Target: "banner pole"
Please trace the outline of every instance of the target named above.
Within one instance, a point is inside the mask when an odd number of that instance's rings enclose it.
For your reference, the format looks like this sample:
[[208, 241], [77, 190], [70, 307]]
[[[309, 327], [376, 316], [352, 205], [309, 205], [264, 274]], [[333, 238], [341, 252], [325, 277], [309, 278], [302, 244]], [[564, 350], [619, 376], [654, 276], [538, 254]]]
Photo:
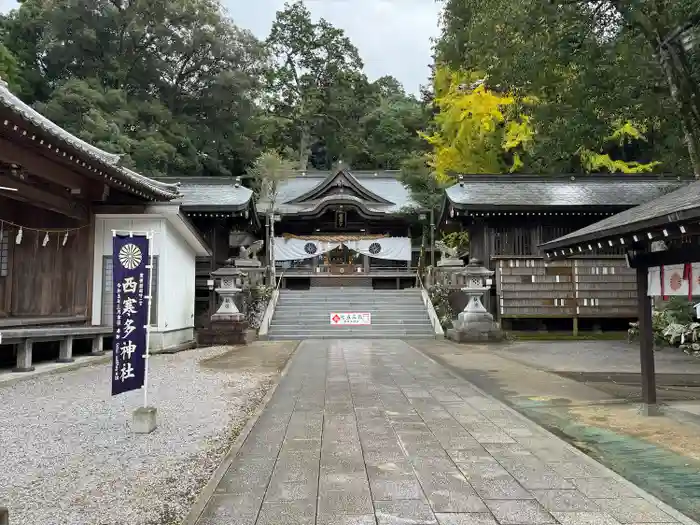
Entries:
[[151, 322], [153, 279], [153, 260], [154, 262], [153, 245], [154, 231], [150, 230], [147, 235], [149, 250], [149, 261], [148, 270], [149, 274], [148, 287], [148, 305], [146, 327], [145, 347], [143, 356], [145, 360], [144, 369], [144, 382], [143, 386], [144, 392], [144, 408], [148, 406], [148, 386], [149, 364], [149, 350], [150, 344]]

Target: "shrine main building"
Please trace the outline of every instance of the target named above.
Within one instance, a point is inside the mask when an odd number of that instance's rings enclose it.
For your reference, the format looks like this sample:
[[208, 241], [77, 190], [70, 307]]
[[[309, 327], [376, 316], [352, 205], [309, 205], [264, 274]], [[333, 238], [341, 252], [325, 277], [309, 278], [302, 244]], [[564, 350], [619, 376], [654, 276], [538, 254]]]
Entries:
[[422, 211], [400, 180], [396, 171], [351, 171], [345, 167], [330, 171], [313, 171], [297, 172], [281, 184], [274, 204], [259, 198], [237, 178], [181, 178], [181, 207], [205, 238], [212, 251], [213, 257], [199, 260], [197, 275], [197, 294], [199, 303], [205, 304], [210, 296], [207, 284], [210, 272], [224, 266], [229, 258], [238, 256], [241, 247], [249, 246], [257, 240], [264, 240], [265, 246], [260, 258], [265, 262], [272, 256], [276, 267], [276, 275], [282, 279], [281, 288], [305, 289], [323, 286], [351, 286], [395, 289], [413, 286], [422, 249], [424, 228], [429, 228], [429, 214]]

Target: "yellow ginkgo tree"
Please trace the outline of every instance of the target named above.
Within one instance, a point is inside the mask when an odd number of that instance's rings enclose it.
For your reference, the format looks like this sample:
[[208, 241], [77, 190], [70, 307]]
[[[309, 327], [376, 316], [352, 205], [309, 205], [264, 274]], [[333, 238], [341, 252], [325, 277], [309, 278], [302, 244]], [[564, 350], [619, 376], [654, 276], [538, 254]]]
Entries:
[[[493, 174], [526, 171], [528, 158], [537, 139], [535, 119], [530, 114], [535, 105], [548, 103], [535, 97], [516, 97], [512, 93], [489, 89], [485, 81], [486, 76], [480, 73], [451, 69], [443, 64], [436, 68], [434, 79], [434, 115], [431, 130], [421, 135], [433, 147], [428, 161], [438, 185], [449, 185], [457, 174]], [[641, 163], [636, 161], [614, 159], [607, 153], [596, 152], [592, 149], [581, 147], [571, 153], [572, 164], [579, 164], [585, 172], [606, 172], [639, 173], [651, 171], [658, 166], [658, 162]], [[631, 143], [645, 140], [644, 127], [627, 120], [616, 123], [613, 127], [611, 135], [598, 142], [603, 146], [613, 144], [623, 148]]]
[[459, 173], [469, 174], [498, 173], [517, 170], [524, 166], [523, 157], [535, 136], [529, 117], [516, 111], [516, 99], [508, 93], [501, 93], [488, 89], [483, 80], [484, 76], [477, 73], [453, 70], [440, 65], [436, 70], [434, 80], [434, 104], [436, 111], [432, 133], [423, 133], [424, 137], [432, 147], [431, 165], [438, 179], [448, 179]]

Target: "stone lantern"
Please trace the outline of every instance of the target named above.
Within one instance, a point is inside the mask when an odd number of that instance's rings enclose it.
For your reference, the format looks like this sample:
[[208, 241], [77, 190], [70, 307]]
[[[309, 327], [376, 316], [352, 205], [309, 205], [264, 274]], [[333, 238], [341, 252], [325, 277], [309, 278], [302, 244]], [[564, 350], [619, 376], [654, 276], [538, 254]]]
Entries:
[[491, 288], [487, 283], [494, 273], [483, 266], [480, 260], [472, 259], [463, 271], [457, 273], [465, 278], [465, 286], [461, 289], [468, 298], [467, 305], [454, 322], [453, 327], [447, 331], [448, 338], [458, 342], [470, 342], [499, 341], [503, 339], [503, 333], [498, 323], [494, 322], [493, 317], [485, 308], [480, 300], [483, 294]]
[[236, 296], [241, 293], [243, 289], [245, 273], [235, 268], [225, 267], [215, 271], [211, 274], [215, 279], [219, 279], [219, 286], [215, 288], [215, 292], [221, 297], [222, 301], [220, 307], [212, 316], [212, 321], [239, 321], [243, 320], [244, 316], [238, 309], [235, 303]]
[[218, 309], [211, 317], [211, 326], [199, 332], [199, 343], [205, 345], [224, 345], [245, 344], [248, 325], [244, 314], [240, 312], [236, 304], [236, 298], [242, 291], [245, 283], [246, 273], [236, 268], [230, 267], [224, 267], [211, 273], [211, 275], [218, 284], [215, 288], [215, 292], [221, 297], [221, 303]]

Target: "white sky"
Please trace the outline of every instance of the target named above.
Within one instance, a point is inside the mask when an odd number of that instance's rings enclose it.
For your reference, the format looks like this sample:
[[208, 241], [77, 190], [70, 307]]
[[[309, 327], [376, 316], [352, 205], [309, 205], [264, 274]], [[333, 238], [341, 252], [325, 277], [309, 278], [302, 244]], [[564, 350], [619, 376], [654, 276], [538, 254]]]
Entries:
[[[327, 19], [333, 25], [344, 30], [358, 49], [365, 64], [365, 71], [371, 80], [386, 75], [393, 75], [404, 84], [406, 91], [418, 94], [420, 85], [428, 82], [429, 66], [432, 62], [430, 38], [438, 36], [438, 17], [440, 6], [437, 0], [305, 0], [314, 17]], [[284, 0], [221, 0], [236, 24], [249, 29], [261, 39], [267, 36], [276, 12], [284, 6]], [[0, 12], [5, 12], [17, 5], [15, 0], [0, 0]]]

